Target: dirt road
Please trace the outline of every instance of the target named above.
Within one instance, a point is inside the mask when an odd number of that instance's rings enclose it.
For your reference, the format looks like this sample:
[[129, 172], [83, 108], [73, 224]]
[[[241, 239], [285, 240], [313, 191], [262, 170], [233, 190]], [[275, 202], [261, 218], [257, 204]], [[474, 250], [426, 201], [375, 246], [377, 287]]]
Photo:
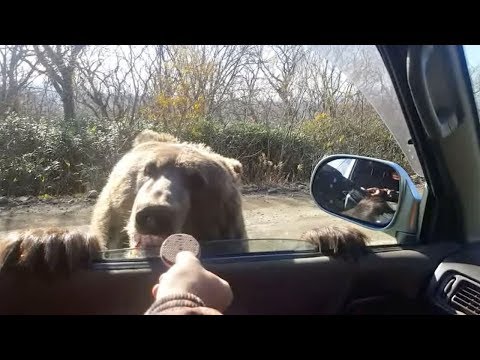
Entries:
[[[354, 225], [326, 213], [318, 208], [311, 199], [310, 195], [304, 192], [295, 192], [276, 194], [268, 194], [264, 192], [243, 195], [244, 199], [244, 214], [249, 238], [290, 239], [298, 239], [302, 233], [314, 227], [336, 224], [340, 226], [345, 225]], [[66, 198], [51, 202], [34, 202], [12, 207], [0, 207], [0, 237], [9, 231], [31, 227], [51, 226], [72, 227], [81, 227], [87, 229], [93, 206], [94, 200]], [[395, 239], [381, 232], [360, 229], [370, 236], [371, 244], [388, 244], [395, 243]], [[275, 247], [274, 243], [267, 246], [267, 242], [263, 241], [251, 249], [260, 246], [270, 248]]]

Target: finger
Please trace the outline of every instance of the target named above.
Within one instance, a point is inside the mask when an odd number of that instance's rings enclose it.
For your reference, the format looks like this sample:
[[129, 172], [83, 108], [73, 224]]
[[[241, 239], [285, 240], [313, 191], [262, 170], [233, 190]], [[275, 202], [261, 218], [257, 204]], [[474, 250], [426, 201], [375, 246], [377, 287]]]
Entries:
[[176, 257], [175, 264], [184, 264], [188, 263], [197, 262], [199, 261], [195, 254], [189, 251], [181, 251], [177, 253]]
[[222, 283], [225, 283], [225, 291], [226, 289], [225, 295], [226, 295], [224, 307], [226, 308], [227, 307], [233, 302], [233, 292], [227, 281], [226, 283], [223, 279]]
[[160, 284], [156, 284], [152, 289], [152, 295], [155, 299], [156, 297], [157, 292], [159, 285]]
[[221, 283], [223, 287], [230, 289], [231, 289], [229, 282], [215, 274], [209, 271], [206, 272], [210, 274], [209, 275], [215, 278]]
[[162, 273], [159, 278], [158, 282], [159, 284], [162, 280], [165, 274], [166, 273]]
[[225, 280], [221, 278], [220, 279], [220, 280], [223, 286], [227, 288], [230, 288], [230, 284]]

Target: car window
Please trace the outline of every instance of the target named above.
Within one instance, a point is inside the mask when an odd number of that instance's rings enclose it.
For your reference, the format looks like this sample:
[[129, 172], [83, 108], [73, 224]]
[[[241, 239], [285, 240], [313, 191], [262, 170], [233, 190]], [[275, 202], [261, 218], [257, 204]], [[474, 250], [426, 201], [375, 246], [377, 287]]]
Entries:
[[480, 103], [480, 45], [465, 45], [463, 46], [471, 81], [474, 95], [477, 107], [477, 111]]
[[[0, 236], [17, 229], [54, 225], [88, 230], [93, 210], [114, 166], [131, 148], [136, 134], [145, 129], [169, 133], [182, 141], [205, 144], [223, 156], [242, 163], [242, 210], [248, 236], [254, 248], [274, 251], [302, 246], [295, 240], [310, 229], [327, 225], [357, 226], [326, 213], [316, 206], [309, 193], [310, 176], [316, 164], [325, 156], [337, 153], [363, 155], [396, 162], [406, 169], [422, 191], [423, 174], [395, 93], [379, 53], [374, 45], [332, 46], [268, 45], [183, 46], [173, 45], [125, 46], [48, 46], [0, 45]], [[357, 227], [371, 237], [371, 244], [391, 244], [397, 241], [384, 233]], [[346, 162], [338, 165], [342, 173], [347, 174], [354, 164]], [[133, 177], [129, 177], [129, 192], [136, 192]], [[139, 171], [140, 165], [135, 162], [128, 171]]]

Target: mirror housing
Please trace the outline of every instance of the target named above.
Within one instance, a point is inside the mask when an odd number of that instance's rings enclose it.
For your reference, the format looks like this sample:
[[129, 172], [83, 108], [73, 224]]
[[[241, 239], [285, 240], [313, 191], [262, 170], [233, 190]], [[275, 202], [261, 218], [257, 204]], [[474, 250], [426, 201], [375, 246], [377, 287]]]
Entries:
[[355, 155], [338, 154], [325, 157], [319, 161], [313, 170], [310, 182], [310, 192], [314, 201], [319, 208], [330, 214], [371, 230], [381, 231], [397, 238], [399, 243], [404, 243], [411, 235], [416, 236], [418, 225], [418, 218], [421, 196], [407, 172], [401, 166], [396, 163], [379, 159]]

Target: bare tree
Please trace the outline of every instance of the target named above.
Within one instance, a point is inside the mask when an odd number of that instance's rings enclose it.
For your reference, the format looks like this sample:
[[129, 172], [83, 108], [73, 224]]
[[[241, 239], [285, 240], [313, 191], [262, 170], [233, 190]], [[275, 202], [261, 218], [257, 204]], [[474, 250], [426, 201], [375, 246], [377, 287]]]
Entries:
[[74, 77], [77, 64], [77, 58], [85, 47], [84, 45], [57, 45], [53, 46], [47, 45], [40, 46], [35, 44], [34, 49], [39, 63], [43, 68], [40, 72], [48, 77], [56, 91], [62, 100], [64, 112], [64, 119], [70, 120], [75, 118], [75, 92]]
[[0, 47], [0, 114], [4, 114], [11, 111], [20, 112], [20, 102], [22, 93], [36, 77], [36, 67], [37, 63], [35, 59], [32, 59], [33, 53], [29, 47], [24, 45], [4, 45]]
[[104, 65], [108, 54], [108, 49], [102, 45], [88, 48], [78, 60], [78, 77], [76, 97], [78, 103], [88, 108], [98, 118], [110, 119], [110, 114], [108, 110], [108, 106], [111, 95], [108, 82], [111, 74], [104, 69]]
[[473, 91], [474, 96], [477, 103], [477, 106], [480, 105], [480, 65], [477, 65], [473, 66], [469, 64], [468, 63], [468, 68], [470, 75]]
[[325, 113], [332, 117], [344, 116], [347, 105], [352, 96], [352, 84], [347, 81], [334, 62], [325, 58], [323, 54], [316, 52], [309, 52], [304, 69], [304, 76], [302, 85], [306, 90], [308, 94], [308, 117], [312, 117], [317, 113]]
[[260, 64], [260, 68], [270, 86], [274, 91], [276, 96], [280, 99], [282, 112], [281, 116], [283, 121], [291, 127], [298, 121], [306, 90], [299, 85], [301, 70], [306, 58], [306, 50], [303, 46], [293, 45], [283, 45], [279, 46], [273, 46], [260, 48], [261, 53], [257, 55], [262, 59]]
[[164, 64], [163, 81], [164, 79], [163, 93], [169, 96], [178, 95], [184, 97], [189, 105], [202, 101], [204, 116], [213, 117], [221, 121], [229, 113], [229, 107], [236, 99], [232, 97], [241, 80], [241, 74], [247, 66], [255, 62], [251, 46], [238, 45], [232, 46], [221, 45], [209, 46], [173, 46], [163, 47], [169, 59]]
[[149, 46], [138, 47], [132, 46], [97, 46], [87, 50], [79, 60], [79, 75], [77, 99], [79, 103], [87, 107], [98, 118], [104, 118], [117, 121], [127, 118], [131, 124], [137, 116], [140, 108], [144, 105], [154, 85], [156, 59], [149, 56]]

